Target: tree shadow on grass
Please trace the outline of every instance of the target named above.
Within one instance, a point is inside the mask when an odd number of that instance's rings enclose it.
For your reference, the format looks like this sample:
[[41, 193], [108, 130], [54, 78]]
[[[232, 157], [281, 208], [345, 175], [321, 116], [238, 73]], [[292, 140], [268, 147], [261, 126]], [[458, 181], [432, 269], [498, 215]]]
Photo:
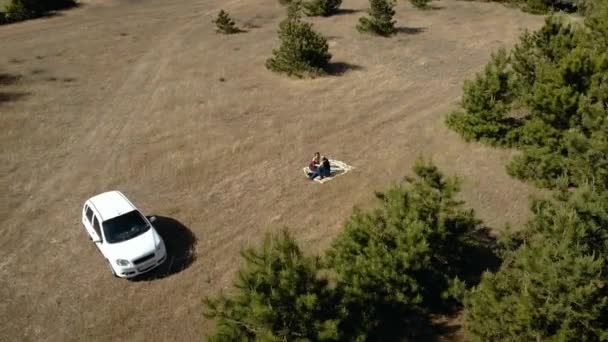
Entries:
[[332, 62], [334, 63], [329, 63], [326, 69], [327, 74], [333, 76], [339, 76], [344, 74], [350, 71], [354, 71], [363, 69], [361, 66], [343, 62]]
[[445, 8], [444, 6], [440, 6], [429, 4], [427, 6], [420, 8], [419, 9], [419, 10], [426, 11], [440, 10]]
[[16, 83], [21, 79], [21, 75], [10, 74], [6, 73], [0, 73], [0, 85], [5, 85], [3, 86], [11, 85]]
[[398, 27], [397, 29], [396, 27], [397, 33], [404, 34], [410, 34], [410, 35], [414, 34], [418, 34], [423, 32], [427, 30], [425, 28], [417, 27]]
[[472, 244], [470, 248], [466, 252], [462, 264], [462, 274], [458, 276], [470, 286], [476, 285], [480, 282], [482, 274], [486, 271], [495, 272], [500, 268], [502, 261], [498, 254], [498, 244], [496, 238], [490, 234], [491, 229], [487, 227], [481, 227], [473, 232], [470, 237]]
[[367, 337], [367, 341], [390, 342], [417, 341], [431, 342], [443, 340], [455, 335], [461, 327], [457, 324], [451, 324], [445, 319], [438, 320], [436, 315], [432, 315], [422, 312], [412, 312], [408, 314], [404, 314], [398, 309], [379, 310], [379, 324], [370, 330]]
[[340, 8], [332, 15], [345, 15], [358, 13], [363, 12], [363, 10], [355, 9], [344, 9]]
[[16, 101], [28, 95], [27, 93], [19, 92], [0, 92], [0, 104]]
[[[4, 91], [0, 91], [0, 105], [4, 103], [16, 101], [29, 94], [24, 92]], [[4, 73], [0, 73], [0, 86], [9, 86], [18, 83], [21, 78], [21, 75], [15, 74]]]
[[132, 279], [135, 281], [147, 281], [164, 278], [180, 272], [190, 266], [195, 259], [195, 253], [196, 237], [189, 229], [180, 222], [172, 218], [160, 216], [156, 216], [157, 220], [153, 224], [155, 228], [164, 241], [167, 251], [167, 257], [164, 263], [155, 269]]

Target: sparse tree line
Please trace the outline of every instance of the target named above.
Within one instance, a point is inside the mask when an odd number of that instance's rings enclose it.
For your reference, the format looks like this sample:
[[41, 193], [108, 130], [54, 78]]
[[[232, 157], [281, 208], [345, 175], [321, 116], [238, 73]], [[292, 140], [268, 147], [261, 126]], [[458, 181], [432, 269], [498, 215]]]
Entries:
[[0, 23], [7, 23], [36, 18], [43, 16], [50, 12], [76, 6], [76, 0], [11, 0], [8, 6], [4, 9], [4, 13], [0, 13]]
[[355, 210], [329, 249], [320, 257], [307, 255], [287, 232], [267, 236], [262, 247], [245, 250], [244, 261], [233, 290], [205, 300], [205, 315], [217, 320], [217, 329], [211, 339], [221, 341], [380, 341], [417, 340], [433, 327], [429, 317], [434, 314], [464, 309], [464, 325], [468, 339], [479, 341], [606, 341], [608, 337], [608, 5], [599, 7], [580, 24], [568, 24], [556, 17], [550, 17], [539, 31], [525, 33], [511, 51], [501, 50], [475, 79], [465, 83], [461, 110], [449, 115], [446, 124], [467, 139], [523, 150], [522, 154], [513, 160], [507, 170], [514, 176], [554, 190], [551, 197], [532, 200], [532, 217], [525, 226], [512, 231], [508, 229], [495, 241], [483, 237], [484, 229], [472, 210], [457, 200], [458, 179], [444, 177], [433, 164], [421, 161], [414, 167], [414, 175], [376, 195], [380, 203], [373, 209]]
[[[278, 34], [281, 44], [280, 48], [273, 51], [273, 56], [267, 61], [266, 66], [269, 70], [297, 77], [312, 77], [326, 74], [331, 56], [326, 38], [313, 29], [313, 25], [302, 20], [302, 15], [313, 16], [330, 16], [338, 13], [343, 0], [278, 0], [282, 4], [288, 6], [288, 14], [286, 19], [280, 23]], [[394, 34], [398, 31], [395, 25], [395, 0], [369, 0], [369, 8], [366, 16], [360, 17], [356, 28], [359, 32], [388, 37]], [[230, 34], [243, 32], [225, 10], [221, 10], [213, 21], [216, 25], [218, 33]], [[575, 0], [513, 0], [519, 4], [523, 4], [525, 8], [532, 12], [539, 13], [544, 13], [555, 8], [558, 2], [571, 1]], [[600, 0], [576, 0], [578, 6], [582, 12], [594, 13], [600, 6]], [[409, 0], [413, 6], [420, 9], [427, 9], [432, 8], [429, 4], [431, 0]]]
[[[280, 4], [287, 5], [287, 18], [280, 23], [278, 33], [281, 44], [278, 49], [273, 50], [273, 56], [267, 60], [266, 67], [271, 71], [297, 77], [313, 77], [326, 74], [331, 56], [326, 38], [314, 30], [312, 24], [302, 20], [303, 15], [312, 16], [330, 16], [339, 12], [342, 0], [279, 0]], [[370, 0], [368, 15], [360, 18], [356, 28], [359, 32], [388, 37], [397, 32], [393, 18], [395, 14], [395, 0]], [[218, 33], [230, 34], [243, 32], [225, 10], [221, 10], [213, 21], [216, 25], [216, 29]], [[426, 9], [430, 0], [410, 0], [416, 8]]]

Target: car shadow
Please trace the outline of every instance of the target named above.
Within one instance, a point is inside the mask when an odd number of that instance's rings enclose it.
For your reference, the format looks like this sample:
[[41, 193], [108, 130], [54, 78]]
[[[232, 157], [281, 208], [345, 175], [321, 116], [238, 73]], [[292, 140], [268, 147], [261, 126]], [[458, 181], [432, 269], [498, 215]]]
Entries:
[[196, 237], [187, 227], [177, 220], [172, 218], [160, 216], [156, 216], [156, 220], [153, 224], [155, 228], [164, 241], [167, 252], [167, 258], [163, 264], [151, 271], [131, 279], [134, 281], [149, 281], [164, 278], [180, 272], [192, 264], [195, 258], [195, 253]]

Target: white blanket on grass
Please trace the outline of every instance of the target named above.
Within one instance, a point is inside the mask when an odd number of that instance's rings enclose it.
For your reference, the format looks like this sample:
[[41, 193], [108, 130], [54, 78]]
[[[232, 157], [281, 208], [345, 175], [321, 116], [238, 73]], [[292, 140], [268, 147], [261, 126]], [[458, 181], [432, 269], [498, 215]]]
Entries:
[[[328, 182], [337, 177], [345, 174], [355, 168], [339, 160], [329, 159], [330, 165], [330, 173], [329, 177], [324, 177], [322, 180], [320, 177], [316, 177], [314, 180], [319, 183], [323, 183]], [[307, 177], [311, 172], [307, 166], [303, 168], [304, 173]]]

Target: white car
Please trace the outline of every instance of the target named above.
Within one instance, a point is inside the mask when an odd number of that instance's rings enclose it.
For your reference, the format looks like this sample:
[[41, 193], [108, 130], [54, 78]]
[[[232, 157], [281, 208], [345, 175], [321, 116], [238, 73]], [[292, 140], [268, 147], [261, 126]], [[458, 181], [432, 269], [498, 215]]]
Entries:
[[91, 239], [99, 249], [108, 263], [113, 274], [118, 277], [125, 278], [131, 278], [149, 271], [162, 264], [166, 258], [166, 248], [163, 240], [151, 223], [156, 221], [156, 217], [151, 217], [149, 221], [120, 191], [111, 191], [94, 196], [85, 202], [82, 213], [82, 222]]

